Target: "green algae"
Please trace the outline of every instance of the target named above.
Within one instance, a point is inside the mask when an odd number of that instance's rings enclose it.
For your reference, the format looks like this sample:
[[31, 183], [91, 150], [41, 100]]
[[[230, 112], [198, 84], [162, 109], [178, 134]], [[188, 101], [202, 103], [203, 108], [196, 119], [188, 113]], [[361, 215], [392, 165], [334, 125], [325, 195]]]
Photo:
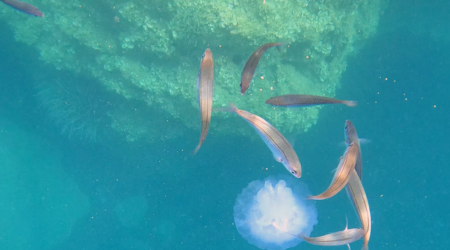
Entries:
[[[375, 34], [383, 0], [368, 1], [283, 0], [233, 1], [185, 1], [181, 0], [163, 1], [115, 1], [111, 0], [91, 1], [34, 0], [30, 2], [44, 12], [46, 18], [34, 18], [5, 7], [0, 8], [0, 18], [7, 22], [14, 31], [16, 40], [32, 46], [40, 52], [40, 59], [56, 68], [94, 77], [109, 90], [117, 93], [130, 100], [143, 101], [153, 113], [151, 119], [145, 111], [133, 109], [131, 103], [118, 106], [108, 113], [112, 121], [111, 127], [124, 134], [128, 141], [143, 139], [151, 141], [159, 134], [169, 134], [172, 138], [183, 135], [183, 131], [200, 129], [195, 83], [202, 53], [208, 47], [212, 50], [215, 64], [215, 82], [214, 107], [222, 107], [233, 101], [236, 106], [261, 116], [285, 133], [296, 133], [308, 130], [317, 120], [321, 108], [293, 109], [274, 108], [263, 103], [272, 96], [290, 93], [298, 93], [334, 96], [347, 63], [348, 57], [355, 54], [366, 39]], [[247, 58], [261, 43], [282, 41], [286, 43], [279, 53], [276, 49], [268, 50], [260, 62], [255, 77], [246, 95], [241, 96], [239, 87], [241, 70]], [[218, 133], [247, 133], [233, 128], [232, 124], [223, 121], [232, 114], [220, 113], [212, 115], [221, 125], [210, 128]], [[176, 126], [176, 132], [167, 131]]]

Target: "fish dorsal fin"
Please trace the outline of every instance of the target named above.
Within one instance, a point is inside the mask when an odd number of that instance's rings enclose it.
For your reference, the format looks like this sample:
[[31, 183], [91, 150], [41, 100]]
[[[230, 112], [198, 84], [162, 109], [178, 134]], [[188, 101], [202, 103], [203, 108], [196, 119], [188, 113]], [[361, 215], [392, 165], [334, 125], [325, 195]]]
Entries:
[[346, 215], [346, 226], [344, 230], [344, 231], [348, 230], [348, 219]]
[[359, 143], [362, 144], [367, 144], [371, 142], [371, 140], [363, 138], [359, 138]]
[[295, 147], [296, 139], [297, 138], [293, 135], [289, 135], [291, 136], [287, 136], [287, 138], [286, 138], [289, 143], [292, 147], [293, 148]]

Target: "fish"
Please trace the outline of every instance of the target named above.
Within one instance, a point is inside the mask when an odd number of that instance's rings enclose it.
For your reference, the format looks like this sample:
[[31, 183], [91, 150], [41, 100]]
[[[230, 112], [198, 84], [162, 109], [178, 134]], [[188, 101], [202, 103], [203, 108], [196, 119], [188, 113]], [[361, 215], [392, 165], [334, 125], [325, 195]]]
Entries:
[[344, 104], [349, 107], [353, 107], [357, 105], [357, 101], [345, 101], [326, 97], [320, 96], [310, 95], [293, 94], [289, 95], [283, 95], [270, 98], [264, 102], [273, 106], [294, 107], [304, 107], [317, 105], [330, 104]]
[[257, 132], [271, 151], [275, 160], [283, 164], [290, 173], [297, 178], [301, 178], [301, 165], [298, 157], [291, 145], [285, 137], [273, 126], [268, 122], [262, 118], [249, 112], [243, 110], [239, 110], [234, 104], [230, 104], [228, 108], [218, 108], [214, 111], [220, 111], [233, 112], [237, 114], [246, 120]]
[[371, 230], [371, 217], [369, 205], [367, 197], [364, 189], [360, 179], [355, 169], [353, 169], [350, 175], [349, 181], [346, 186], [346, 190], [349, 197], [359, 217], [362, 227], [365, 231], [364, 240], [364, 244], [361, 250], [368, 250], [368, 243], [370, 238]]
[[331, 184], [330, 185], [327, 190], [320, 194], [315, 196], [309, 196], [308, 199], [317, 200], [322, 200], [330, 198], [336, 194], [345, 187], [350, 177], [351, 172], [355, 166], [358, 149], [354, 144], [350, 144], [347, 149], [340, 161], [340, 162], [337, 168]]
[[0, 0], [2, 2], [17, 10], [28, 14], [33, 15], [37, 17], [44, 17], [43, 13], [37, 8], [34, 6], [28, 3], [23, 2], [16, 0]]
[[346, 225], [345, 230], [333, 233], [332, 233], [317, 237], [307, 237], [301, 234], [297, 236], [301, 238], [305, 241], [309, 243], [314, 245], [325, 246], [334, 246], [347, 245], [358, 240], [363, 237], [366, 233], [364, 229], [358, 228], [348, 229]]
[[247, 61], [243, 69], [242, 73], [240, 86], [241, 88], [241, 95], [243, 95], [248, 89], [252, 80], [254, 73], [259, 62], [261, 58], [265, 51], [272, 47], [282, 45], [282, 43], [266, 43], [261, 46], [255, 51], [252, 54]]
[[348, 229], [348, 221], [346, 221], [346, 226], [344, 230], [338, 232], [332, 233], [317, 237], [308, 237], [301, 233], [297, 235], [288, 232], [284, 230], [280, 227], [274, 222], [271, 224], [276, 228], [286, 233], [296, 237], [300, 238], [309, 243], [314, 245], [325, 246], [336, 246], [345, 245], [349, 246], [349, 244], [358, 240], [364, 236], [366, 232], [363, 228], [358, 228]]
[[344, 132], [346, 140], [347, 145], [353, 144], [357, 147], [359, 148], [357, 156], [356, 164], [355, 165], [355, 169], [358, 174], [358, 175], [362, 182], [362, 156], [361, 149], [360, 145], [363, 141], [359, 139], [356, 130], [354, 126], [350, 120], [346, 120], [345, 125]]
[[201, 62], [199, 73], [197, 79], [197, 93], [199, 104], [201, 120], [201, 133], [200, 140], [193, 152], [192, 155], [195, 155], [198, 151], [206, 138], [208, 132], [211, 119], [213, 100], [214, 76], [214, 65], [212, 53], [208, 47], [205, 51], [202, 57]]

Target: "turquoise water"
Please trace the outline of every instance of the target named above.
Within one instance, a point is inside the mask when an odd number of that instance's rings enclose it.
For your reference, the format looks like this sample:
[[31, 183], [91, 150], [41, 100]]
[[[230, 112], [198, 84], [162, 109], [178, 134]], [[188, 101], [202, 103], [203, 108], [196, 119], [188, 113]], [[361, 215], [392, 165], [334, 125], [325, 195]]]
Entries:
[[[63, 125], [48, 111], [54, 103], [42, 101], [44, 90], [56, 85], [40, 80], [51, 78], [69, 82], [77, 76], [63, 70], [57, 70], [39, 60], [39, 53], [29, 46], [15, 41], [13, 32], [4, 21], [0, 20], [0, 155], [0, 212], [0, 249], [257, 249], [240, 236], [233, 223], [233, 208], [237, 195], [252, 181], [287, 172], [281, 165], [273, 160], [270, 152], [261, 140], [252, 140], [244, 136], [214, 134], [214, 128], [222, 125], [213, 121], [209, 134], [199, 153], [192, 158], [184, 158], [197, 144], [199, 130], [190, 130], [182, 137], [170, 138], [170, 134], [156, 135], [156, 144], [143, 141], [125, 142], [118, 133], [99, 122], [90, 127], [100, 127], [94, 137], [91, 132], [76, 133], [82, 124], [75, 124], [71, 132], [61, 132]], [[336, 95], [339, 99], [358, 100], [358, 107], [328, 106], [321, 110], [318, 121], [309, 131], [296, 136], [295, 148], [303, 167], [302, 181], [308, 184], [313, 193], [319, 193], [330, 184], [331, 173], [344, 149], [344, 123], [347, 118], [356, 126], [359, 136], [371, 141], [362, 145], [363, 163], [363, 184], [371, 207], [372, 227], [369, 249], [445, 249], [449, 242], [448, 174], [449, 132], [448, 97], [450, 38], [446, 23], [449, 6], [445, 2], [431, 4], [426, 1], [395, 1], [381, 13], [377, 32], [349, 62]], [[344, 229], [346, 215], [351, 227], [358, 227], [358, 220], [345, 194], [341, 192], [336, 197], [316, 203], [319, 222], [312, 235], [320, 235]], [[114, 105], [120, 105], [120, 97], [97, 88], [86, 90], [94, 80], [86, 77], [84, 89], [69, 92], [82, 96], [98, 91]], [[254, 133], [244, 121], [234, 116], [228, 121], [236, 127]], [[293, 249], [342, 249], [346, 246], [328, 248], [302, 244]], [[101, 112], [108, 113], [108, 102], [95, 102]], [[146, 112], [142, 119], [165, 119]], [[145, 109], [145, 104], [136, 102], [135, 109]], [[353, 249], [360, 249], [361, 240], [352, 244]], [[236, 95], [240, 91], [236, 82]]]

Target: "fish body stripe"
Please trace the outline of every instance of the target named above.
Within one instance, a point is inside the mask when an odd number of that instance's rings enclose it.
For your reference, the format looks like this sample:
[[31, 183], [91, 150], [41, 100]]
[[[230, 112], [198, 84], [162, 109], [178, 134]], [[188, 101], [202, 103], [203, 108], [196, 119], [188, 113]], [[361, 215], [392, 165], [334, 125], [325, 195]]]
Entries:
[[[272, 143], [278, 150], [278, 151], [282, 153], [284, 159], [289, 163], [289, 161], [286, 154], [284, 152], [280, 147], [270, 135], [263, 129], [257, 125], [253, 122], [250, 121], [255, 127], [259, 129], [259, 131], [263, 132], [267, 139], [268, 137]], [[279, 132], [279, 131], [273, 129], [273, 131], [284, 141], [282, 142], [288, 143], [284, 138]]]
[[347, 149], [343, 157], [340, 161], [337, 171], [334, 176], [332, 182], [328, 188], [322, 193], [315, 196], [311, 196], [307, 199], [323, 200], [324, 199], [330, 198], [337, 194], [339, 191], [343, 189], [348, 182], [351, 176], [351, 172], [354, 168], [356, 163], [357, 153], [358, 148], [352, 143]]
[[[362, 201], [364, 202], [363, 207], [366, 209], [364, 210], [369, 210], [369, 208], [368, 203], [364, 200]], [[353, 202], [358, 212], [359, 211], [360, 211], [359, 203], [357, 203]], [[352, 190], [354, 189], [350, 187], [350, 191], [352, 196], [356, 195], [355, 194], [354, 190]], [[366, 225], [370, 224], [370, 220], [369, 220], [365, 222], [368, 224]], [[367, 216], [366, 219], [368, 218]], [[360, 217], [361, 219], [361, 216]], [[364, 227], [364, 224], [363, 225]]]
[[[370, 210], [366, 194], [356, 171], [354, 170], [348, 184], [347, 183], [346, 189], [354, 206], [359, 217], [363, 228], [366, 232], [364, 236], [364, 242], [365, 240], [364, 246], [367, 246], [368, 242], [370, 238], [371, 228], [371, 219]], [[359, 204], [357, 200], [361, 200]]]
[[198, 97], [201, 120], [201, 134], [199, 142], [196, 148], [194, 149], [193, 154], [196, 154], [200, 148], [202, 144], [206, 138], [210, 123], [211, 117], [213, 99], [214, 69], [214, 64], [212, 54], [210, 50], [206, 49], [205, 53], [203, 54], [201, 62], [200, 69], [197, 80], [197, 93]]
[[[283, 165], [293, 174], [299, 179], [301, 175], [301, 165], [295, 152], [290, 144], [282, 134], [274, 127], [269, 123], [260, 117], [246, 111], [238, 109], [234, 111], [237, 113], [251, 124], [260, 135], [272, 152], [275, 156], [275, 154], [272, 150], [273, 147], [283, 160]], [[288, 150], [292, 150], [292, 153], [286, 152], [280, 144], [284, 144]], [[273, 137], [277, 137], [281, 140], [278, 141]], [[299, 162], [296, 164], [295, 160]], [[295, 171], [295, 175], [292, 171]], [[298, 169], [296, 169], [298, 164]]]

